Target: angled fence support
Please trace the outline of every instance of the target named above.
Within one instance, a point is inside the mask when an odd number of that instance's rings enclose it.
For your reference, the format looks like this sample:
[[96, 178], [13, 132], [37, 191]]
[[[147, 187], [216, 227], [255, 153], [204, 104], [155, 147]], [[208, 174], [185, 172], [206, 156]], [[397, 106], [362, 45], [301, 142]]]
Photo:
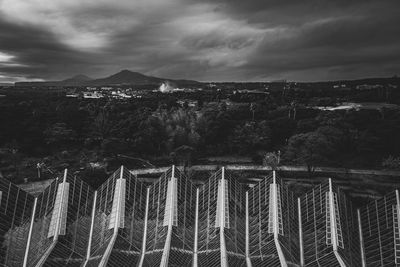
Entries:
[[168, 267], [168, 262], [171, 244], [172, 235], [172, 231], [174, 224], [175, 215], [177, 218], [177, 212], [175, 203], [177, 202], [177, 180], [175, 177], [175, 167], [173, 164], [172, 169], [171, 178], [168, 182], [165, 213], [164, 216], [164, 224], [168, 227], [166, 239], [162, 256], [161, 261], [160, 267]]
[[86, 257], [85, 261], [83, 265], [83, 267], [85, 267], [90, 258], [91, 248], [93, 233], [95, 216], [96, 212], [97, 189], [94, 193], [94, 197], [92, 210], [91, 221], [91, 225], [89, 235], [88, 245]]
[[226, 220], [225, 215], [227, 211], [226, 210], [226, 203], [228, 196], [224, 195], [227, 193], [225, 189], [226, 185], [225, 174], [225, 169], [226, 168], [222, 167], [222, 177], [221, 177], [219, 189], [217, 198], [219, 203], [219, 210], [217, 204], [217, 221], [219, 217], [220, 238], [221, 260], [220, 258], [221, 263], [221, 267], [228, 267], [228, 262], [226, 245], [225, 240], [224, 231]]
[[[341, 267], [346, 267], [346, 266], [343, 260], [338, 252], [338, 227], [336, 219], [336, 217], [340, 215], [335, 213], [340, 211], [336, 209], [337, 203], [335, 203], [335, 196], [332, 187], [332, 182], [330, 178], [329, 179], [329, 190], [328, 195], [329, 207], [329, 213], [331, 238], [332, 241], [333, 251], [338, 262]], [[339, 219], [340, 221], [340, 216]]]
[[286, 267], [288, 266], [278, 238], [279, 236], [279, 219], [282, 218], [282, 212], [280, 209], [281, 205], [280, 200], [281, 198], [279, 194], [280, 194], [277, 183], [276, 182], [276, 171], [273, 171], [273, 182], [270, 186], [270, 192], [271, 196], [270, 197], [271, 201], [270, 205], [272, 208], [272, 226], [274, 237], [274, 241], [277, 251], [280, 262], [282, 267]]
[[250, 236], [249, 235], [249, 195], [248, 191], [246, 191], [245, 196], [245, 251], [246, 263], [247, 267], [251, 267], [252, 266], [250, 257], [249, 240]]
[[396, 200], [396, 204], [394, 208], [394, 215], [393, 213], [394, 218], [393, 222], [394, 234], [394, 248], [395, 264], [398, 265], [400, 264], [400, 248], [399, 250], [400, 244], [400, 202], [399, 191], [397, 190], [395, 190]]
[[357, 209], [357, 217], [358, 221], [359, 237], [360, 243], [361, 261], [362, 267], [366, 267], [366, 263], [365, 252], [363, 236], [362, 231], [361, 217], [360, 213], [360, 209]]
[[27, 242], [24, 258], [23, 265], [23, 267], [25, 267], [27, 266], [28, 258], [30, 247], [32, 234], [34, 221], [36, 212], [37, 202], [37, 197], [35, 197], [34, 202], [34, 204], [31, 219], [30, 225]]
[[193, 263], [192, 267], [197, 267], [198, 265], [198, 230], [199, 212], [199, 203], [200, 189], [198, 188], [196, 188], [196, 201], [195, 216], [195, 220], [194, 239], [194, 248]]
[[149, 205], [150, 187], [147, 187], [146, 194], [146, 202], [145, 211], [144, 226], [144, 230], [142, 244], [141, 255], [138, 267], [142, 267], [144, 262], [144, 259], [146, 251], [147, 234], [148, 226], [148, 217]]
[[[126, 181], [123, 177], [123, 171], [125, 167], [121, 166], [120, 173], [120, 178], [116, 182], [113, 201], [113, 208], [112, 213], [115, 212], [115, 214], [110, 214], [110, 223], [109, 227], [113, 225], [113, 235], [100, 262], [98, 267], [105, 267], [107, 264], [110, 255], [118, 235], [118, 230], [120, 227], [123, 228], [123, 218], [125, 197]], [[114, 222], [113, 220], [114, 215]]]
[[299, 233], [299, 239], [300, 257], [300, 266], [303, 267], [304, 265], [304, 253], [303, 238], [302, 221], [301, 206], [301, 202], [300, 198], [297, 199], [298, 205], [298, 215]]

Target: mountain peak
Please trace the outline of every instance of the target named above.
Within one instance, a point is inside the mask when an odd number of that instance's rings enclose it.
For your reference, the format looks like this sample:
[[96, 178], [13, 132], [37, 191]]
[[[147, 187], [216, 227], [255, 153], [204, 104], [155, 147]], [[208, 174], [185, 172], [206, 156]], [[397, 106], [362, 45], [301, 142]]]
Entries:
[[143, 74], [138, 72], [134, 72], [130, 70], [126, 69], [124, 69], [119, 72], [110, 76], [110, 77], [120, 75], [128, 75], [135, 76], [133, 75], [140, 76], [147, 76]]
[[157, 77], [149, 76], [143, 74], [138, 72], [134, 72], [128, 69], [124, 69], [116, 73], [105, 78], [93, 79], [85, 75], [79, 74], [72, 77], [68, 79], [62, 81], [36, 82], [17, 83], [23, 85], [35, 85], [58, 86], [94, 86], [117, 85], [125, 84], [134, 85], [159, 85], [166, 81], [174, 81], [182, 83], [189, 84], [198, 83], [195, 81], [166, 79]]
[[94, 84], [105, 84], [109, 85], [116, 84], [156, 84], [160, 83], [161, 79], [149, 76], [147, 76], [138, 72], [133, 72], [129, 70], [125, 69], [117, 73], [112, 75], [105, 78], [99, 79], [93, 81]]
[[133, 71], [126, 69], [124, 69], [119, 72], [117, 73], [135, 73]]

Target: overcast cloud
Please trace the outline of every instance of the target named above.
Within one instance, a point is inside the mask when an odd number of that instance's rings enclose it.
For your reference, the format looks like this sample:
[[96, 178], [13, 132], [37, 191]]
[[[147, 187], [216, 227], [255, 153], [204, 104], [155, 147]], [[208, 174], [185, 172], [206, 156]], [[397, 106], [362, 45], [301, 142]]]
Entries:
[[0, 82], [10, 82], [28, 80], [56, 80], [79, 74], [85, 74], [94, 78], [106, 76], [125, 69], [161, 77], [193, 79], [204, 81], [264, 81], [282, 79], [305, 81], [337, 79], [348, 79], [377, 76], [392, 76], [400, 73], [400, 31], [399, 0], [304, 0], [260, 0], [254, 1], [232, 0], [220, 1], [156, 0], [0, 0]]

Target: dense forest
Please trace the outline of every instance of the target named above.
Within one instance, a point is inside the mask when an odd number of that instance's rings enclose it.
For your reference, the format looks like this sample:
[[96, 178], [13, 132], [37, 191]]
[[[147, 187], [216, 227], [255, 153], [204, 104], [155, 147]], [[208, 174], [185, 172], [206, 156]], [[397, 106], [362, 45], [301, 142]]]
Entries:
[[45, 178], [47, 172], [55, 172], [66, 166], [87, 176], [106, 175], [107, 171], [122, 163], [134, 168], [138, 168], [175, 163], [185, 165], [201, 163], [208, 157], [223, 156], [251, 158], [254, 163], [261, 164], [266, 155], [276, 155], [282, 164], [307, 166], [311, 173], [315, 166], [333, 166], [349, 168], [374, 168], [397, 169], [400, 165], [400, 108], [377, 105], [373, 108], [341, 109], [331, 111], [316, 107], [335, 105], [343, 101], [386, 103], [398, 104], [400, 98], [396, 91], [379, 90], [338, 92], [315, 90], [288, 90], [256, 95], [226, 90], [202, 91], [188, 94], [183, 92], [170, 94], [153, 93], [141, 98], [133, 98], [128, 100], [67, 98], [63, 91], [35, 90], [20, 92], [15, 89], [0, 99], [0, 175], [19, 183], [25, 178], [32, 180]]

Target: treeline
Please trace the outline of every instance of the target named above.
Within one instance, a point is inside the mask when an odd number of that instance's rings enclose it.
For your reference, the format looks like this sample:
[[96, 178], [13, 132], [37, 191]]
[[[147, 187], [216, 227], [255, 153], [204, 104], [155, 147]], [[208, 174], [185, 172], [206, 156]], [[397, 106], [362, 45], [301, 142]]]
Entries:
[[58, 159], [63, 160], [77, 168], [86, 166], [90, 162], [98, 162], [121, 155], [157, 164], [166, 163], [193, 164], [201, 158], [216, 156], [245, 156], [253, 158], [254, 162], [261, 163], [266, 152], [279, 153], [282, 163], [307, 165], [311, 170], [317, 165], [369, 168], [396, 168], [400, 151], [400, 111], [395, 109], [324, 111], [278, 96], [268, 95], [246, 102], [243, 97], [226, 102], [227, 96], [220, 93], [190, 96], [199, 104], [195, 107], [176, 104], [179, 96], [155, 94], [153, 97], [124, 101], [102, 99], [98, 100], [69, 99], [59, 94], [46, 92], [41, 94], [19, 96], [15, 95], [0, 100], [0, 125], [1, 171], [14, 175], [26, 158], [32, 158], [33, 162], [47, 157], [49, 166], [56, 163], [52, 162], [59, 154]]

